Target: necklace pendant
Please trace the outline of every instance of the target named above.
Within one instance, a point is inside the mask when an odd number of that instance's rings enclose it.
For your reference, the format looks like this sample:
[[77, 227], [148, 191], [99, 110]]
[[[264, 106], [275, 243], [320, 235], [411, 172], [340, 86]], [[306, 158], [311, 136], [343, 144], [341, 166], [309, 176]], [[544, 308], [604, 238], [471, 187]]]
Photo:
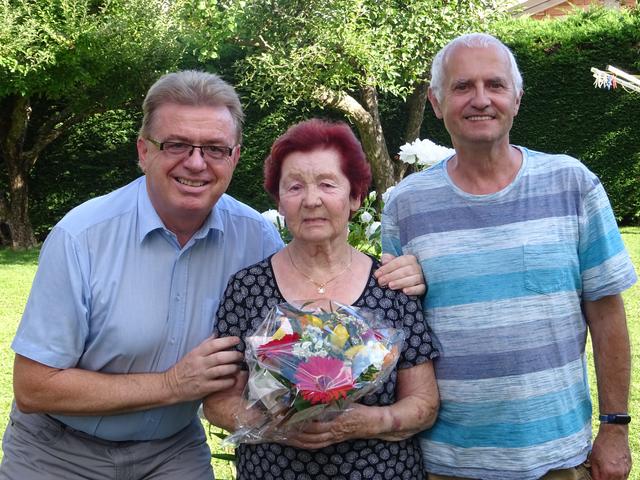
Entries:
[[324, 294], [325, 292], [325, 290], [324, 285], [318, 287], [317, 292], [320, 294]]

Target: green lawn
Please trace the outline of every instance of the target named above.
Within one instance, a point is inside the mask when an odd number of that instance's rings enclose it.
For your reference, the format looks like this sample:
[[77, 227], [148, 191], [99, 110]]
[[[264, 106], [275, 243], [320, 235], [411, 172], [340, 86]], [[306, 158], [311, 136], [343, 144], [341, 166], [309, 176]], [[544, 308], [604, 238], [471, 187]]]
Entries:
[[[15, 252], [0, 249], [0, 432], [7, 421], [12, 399], [12, 372], [13, 354], [10, 345], [26, 301], [37, 263], [37, 251]], [[632, 346], [633, 365], [640, 365], [640, 283], [636, 285], [624, 293], [626, 308]], [[631, 425], [630, 436], [634, 465], [640, 465], [640, 368], [632, 368], [630, 412], [634, 419]], [[636, 267], [636, 271], [640, 273], [640, 227], [621, 228], [623, 239]], [[217, 478], [221, 480], [233, 478], [233, 472], [228, 462], [213, 459], [213, 463]], [[639, 468], [635, 468], [629, 478], [633, 480], [640, 480]], [[211, 435], [211, 443], [213, 451], [220, 451], [215, 436]], [[597, 415], [597, 402], [594, 388], [592, 388], [592, 394]], [[590, 354], [590, 377], [594, 379], [592, 360]], [[594, 429], [597, 429], [597, 422], [594, 422]], [[594, 380], [591, 387], [595, 387]]]

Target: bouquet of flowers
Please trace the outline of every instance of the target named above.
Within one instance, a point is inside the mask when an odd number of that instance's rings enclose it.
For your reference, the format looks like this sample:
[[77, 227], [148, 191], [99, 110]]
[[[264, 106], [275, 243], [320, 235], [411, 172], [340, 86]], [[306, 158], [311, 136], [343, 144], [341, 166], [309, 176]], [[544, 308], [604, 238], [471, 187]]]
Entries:
[[344, 411], [354, 402], [380, 387], [394, 369], [404, 340], [404, 332], [391, 327], [388, 322], [374, 318], [371, 312], [333, 302], [321, 307], [319, 303], [308, 302], [299, 307], [286, 303], [280, 304], [272, 309], [253, 335], [246, 337], [245, 359], [249, 369], [249, 378], [243, 394], [246, 410], [237, 418], [238, 430], [224, 441], [228, 444], [257, 443], [270, 440], [286, 439], [288, 433], [310, 420], [326, 420]]

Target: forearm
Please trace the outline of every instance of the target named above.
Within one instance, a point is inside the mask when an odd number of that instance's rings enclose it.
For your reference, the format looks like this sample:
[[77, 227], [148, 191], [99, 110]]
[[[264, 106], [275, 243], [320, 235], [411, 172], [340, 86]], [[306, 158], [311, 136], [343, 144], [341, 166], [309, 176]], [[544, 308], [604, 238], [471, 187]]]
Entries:
[[378, 426], [378, 433], [374, 436], [377, 438], [390, 441], [396, 441], [403, 440], [431, 427], [436, 420], [439, 404], [436, 400], [422, 397], [409, 397], [403, 399], [388, 407], [379, 407], [382, 411], [379, 423], [373, 424]]
[[25, 413], [50, 413], [72, 415], [108, 415], [141, 410], [172, 404], [182, 400], [177, 397], [167, 373], [123, 374], [110, 374], [88, 371], [75, 368], [67, 369], [48, 369], [44, 375], [36, 377], [22, 375], [20, 362], [16, 362], [16, 370], [14, 374], [14, 391], [17, 407]]
[[599, 409], [601, 413], [618, 413], [627, 411], [630, 382], [630, 345], [623, 302], [620, 295], [616, 295], [603, 298], [593, 302], [584, 302], [584, 309], [591, 334], [598, 391]]
[[19, 410], [28, 413], [44, 412], [77, 415], [104, 415], [143, 410], [188, 401], [199, 400], [211, 393], [233, 387], [242, 356], [239, 352], [228, 350], [239, 342], [238, 337], [208, 338], [187, 354], [171, 368], [164, 372], [111, 374], [74, 368], [60, 369], [51, 367], [16, 354], [14, 366], [14, 393]]
[[398, 372], [397, 399], [393, 405], [382, 407], [380, 422], [374, 423], [378, 429], [377, 438], [395, 441], [405, 439], [432, 426], [436, 419], [439, 407], [439, 395], [432, 362], [427, 362], [410, 368], [402, 369]]
[[[630, 348], [623, 302], [619, 294], [590, 302], [584, 302], [584, 311], [591, 334], [597, 382], [600, 414], [622, 413], [627, 411], [630, 379]], [[590, 461], [594, 480], [621, 480], [627, 478], [631, 467], [631, 458], [628, 434], [628, 425], [601, 423], [592, 447]]]
[[211, 423], [229, 432], [234, 432], [238, 427], [238, 416], [240, 409], [243, 409], [243, 401], [241, 396], [233, 395], [225, 395], [215, 394], [206, 397], [203, 403], [203, 410], [205, 418]]
[[[203, 401], [203, 412], [206, 419], [211, 423], [229, 432], [234, 432], [239, 426], [238, 421], [248, 425], [253, 425], [252, 421], [254, 420], [253, 410], [246, 409], [246, 403], [243, 397], [243, 392], [247, 382], [248, 376], [248, 371], [241, 371], [236, 374], [234, 387], [208, 395]], [[259, 415], [256, 413], [255, 418]]]

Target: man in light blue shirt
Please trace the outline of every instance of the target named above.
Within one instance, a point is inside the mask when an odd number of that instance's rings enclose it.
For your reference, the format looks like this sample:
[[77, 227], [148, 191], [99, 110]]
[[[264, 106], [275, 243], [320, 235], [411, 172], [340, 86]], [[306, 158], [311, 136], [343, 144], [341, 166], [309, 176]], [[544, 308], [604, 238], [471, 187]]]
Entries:
[[55, 226], [42, 248], [39, 266], [21, 323], [12, 346], [16, 354], [14, 373], [15, 404], [3, 444], [4, 456], [0, 477], [13, 479], [46, 478], [212, 478], [209, 449], [196, 413], [202, 397], [232, 385], [242, 356], [229, 350], [238, 340], [211, 338], [217, 304], [230, 274], [277, 251], [283, 244], [275, 228], [254, 210], [225, 194], [240, 154], [242, 110], [236, 91], [217, 76], [201, 72], [186, 71], [166, 75], [150, 88], [143, 106], [144, 118], [137, 145], [140, 166], [145, 175], [124, 187], [73, 209]]
[[[239, 157], [243, 112], [235, 90], [217, 76], [203, 72], [185, 71], [165, 75], [150, 88], [143, 105], [144, 117], [137, 144], [139, 164], [145, 175], [120, 189], [87, 202], [72, 210], [54, 227], [43, 246], [38, 269], [25, 311], [12, 346], [15, 352], [14, 381], [15, 403], [3, 441], [4, 458], [0, 469], [0, 479], [174, 479], [189, 480], [213, 478], [209, 450], [197, 410], [204, 396], [232, 386], [243, 357], [231, 348], [239, 342], [238, 337], [212, 338], [215, 315], [222, 293], [231, 274], [276, 252], [284, 245], [274, 226], [252, 209], [225, 194]], [[396, 285], [411, 286], [419, 266], [404, 259], [387, 268], [387, 281], [408, 277]]]

